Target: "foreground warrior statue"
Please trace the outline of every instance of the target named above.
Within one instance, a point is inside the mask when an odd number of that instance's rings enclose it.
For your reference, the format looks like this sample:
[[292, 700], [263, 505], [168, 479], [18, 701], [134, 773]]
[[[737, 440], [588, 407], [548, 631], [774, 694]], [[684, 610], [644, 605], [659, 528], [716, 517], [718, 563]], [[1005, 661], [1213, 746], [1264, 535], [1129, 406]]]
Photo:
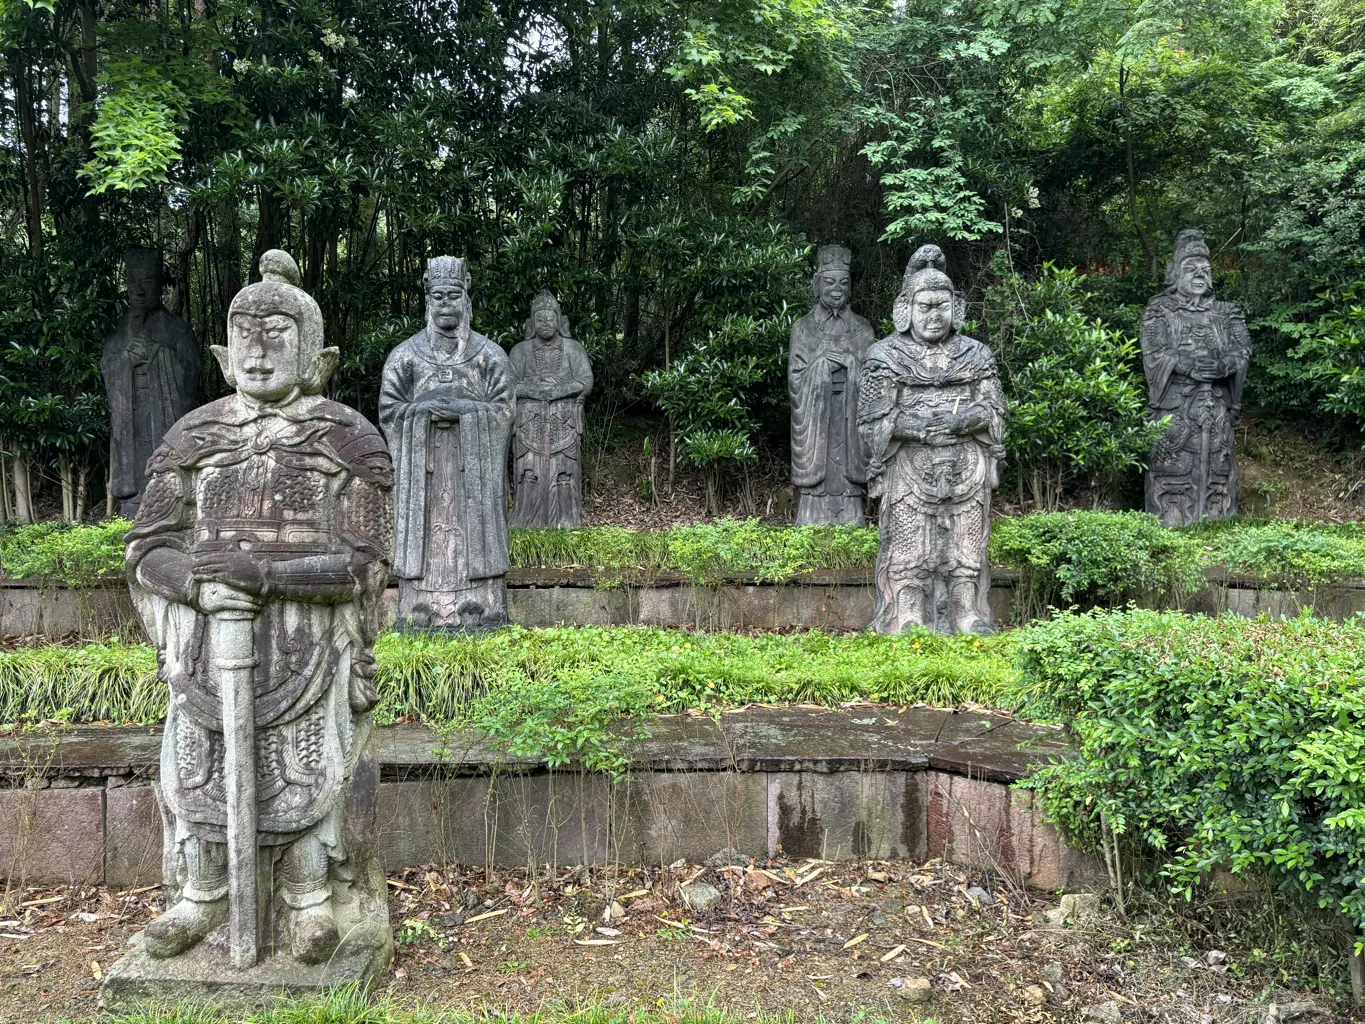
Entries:
[[509, 554], [506, 514], [506, 466], [516, 389], [507, 355], [487, 337], [472, 331], [471, 279], [463, 259], [444, 256], [430, 259], [425, 276], [427, 327], [391, 351], [383, 372], [379, 411], [381, 422], [395, 456], [397, 524], [396, 574], [399, 578], [398, 625], [412, 629], [473, 629], [499, 626], [506, 622]]
[[114, 332], [106, 338], [101, 363], [111, 416], [113, 498], [117, 498], [121, 515], [135, 517], [146, 484], [145, 465], [172, 425], [197, 405], [201, 357], [198, 343], [187, 322], [161, 307], [162, 275], [160, 250], [134, 247], [126, 252], [129, 308], [117, 321]]
[[516, 420], [512, 443], [514, 495], [512, 525], [520, 527], [579, 527], [582, 523], [582, 480], [581, 439], [583, 432], [583, 403], [593, 384], [591, 365], [584, 347], [570, 337], [568, 324], [554, 295], [543, 289], [532, 303], [531, 314], [525, 325], [525, 339], [512, 348], [509, 356], [516, 383]]
[[1173, 259], [1167, 265], [1166, 288], [1149, 300], [1143, 314], [1140, 337], [1149, 394], [1149, 415], [1154, 421], [1170, 415], [1170, 424], [1156, 443], [1146, 478], [1146, 510], [1173, 527], [1236, 514], [1237, 470], [1233, 442], [1251, 350], [1250, 336], [1241, 309], [1213, 297], [1209, 250], [1201, 231], [1184, 229], [1177, 237]]
[[373, 807], [374, 794], [350, 796], [357, 771], [374, 786], [370, 710], [376, 702], [372, 650], [392, 558], [391, 461], [381, 434], [357, 412], [319, 395], [337, 363], [338, 349], [323, 347], [323, 321], [316, 302], [298, 287], [299, 271], [289, 254], [271, 249], [260, 258], [263, 280], [237, 293], [228, 312], [228, 345], [212, 347], [234, 394], [197, 409], [175, 424], [151, 460], [147, 490], [128, 540], [127, 569], [133, 594], [171, 691], [162, 751], [159, 787], [168, 824], [166, 860], [170, 908], [146, 927], [144, 952], [155, 960], [185, 955], [228, 921], [227, 949], [220, 937], [206, 943], [193, 972], [253, 968], [263, 952], [276, 951], [269, 963], [313, 965], [354, 954], [383, 966], [392, 950], [384, 877], [368, 841], [373, 825], [348, 818], [347, 804]]
[[991, 492], [998, 482], [1006, 409], [993, 355], [983, 343], [958, 333], [966, 307], [944, 270], [945, 260], [939, 247], [926, 244], [911, 257], [892, 315], [897, 332], [874, 345], [868, 353], [859, 390], [859, 426], [870, 452], [869, 490], [880, 499], [880, 549], [876, 567], [877, 605], [872, 629], [895, 635], [914, 623], [944, 633], [989, 631], [993, 626], [988, 600], [990, 582], [988, 558]]
[[857, 428], [857, 397], [863, 361], [875, 338], [869, 322], [849, 309], [851, 251], [841, 246], [823, 246], [817, 253], [817, 268], [811, 283], [817, 301], [812, 311], [793, 325], [790, 337], [788, 374], [791, 414], [792, 482], [798, 493], [795, 525], [832, 524], [863, 524], [868, 455]]

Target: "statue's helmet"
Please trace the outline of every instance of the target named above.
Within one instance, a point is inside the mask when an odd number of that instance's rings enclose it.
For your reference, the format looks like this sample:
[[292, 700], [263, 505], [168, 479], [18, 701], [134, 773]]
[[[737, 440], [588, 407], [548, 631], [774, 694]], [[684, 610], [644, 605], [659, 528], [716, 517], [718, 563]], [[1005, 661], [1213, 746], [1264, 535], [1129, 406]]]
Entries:
[[535, 297], [532, 302], [529, 316], [524, 325], [524, 338], [529, 340], [536, 336], [536, 317], [539, 312], [548, 310], [553, 311], [556, 316], [560, 336], [566, 338], [570, 337], [569, 324], [556, 297], [547, 289], [542, 289]]
[[[240, 290], [233, 298], [228, 311], [229, 324], [236, 314], [243, 313], [258, 317], [281, 315], [290, 317], [297, 326], [299, 350], [296, 355], [302, 381], [300, 391], [304, 394], [316, 394], [322, 391], [336, 366], [339, 350], [324, 347], [324, 326], [320, 309], [314, 298], [300, 287], [301, 273], [293, 257], [283, 250], [271, 249], [262, 254], [258, 263], [263, 279]], [[237, 382], [229, 379], [229, 384], [235, 387]]]
[[1165, 283], [1168, 287], [1174, 285], [1181, 265], [1184, 260], [1192, 256], [1198, 256], [1208, 260], [1211, 255], [1204, 233], [1197, 229], [1188, 228], [1180, 231], [1175, 239], [1173, 257], [1167, 262]]
[[163, 277], [162, 254], [160, 249], [144, 247], [131, 247], [126, 250], [124, 260], [126, 269], [130, 274], [136, 272], [153, 274], [159, 281]]
[[946, 290], [953, 296], [953, 313], [952, 326], [954, 331], [959, 330], [965, 320], [965, 299], [957, 290], [952, 280], [946, 273], [946, 259], [941, 249], [932, 243], [921, 246], [912, 256], [904, 274], [902, 288], [893, 305], [893, 322], [897, 331], [903, 333], [911, 328], [911, 309], [915, 293], [928, 290]]

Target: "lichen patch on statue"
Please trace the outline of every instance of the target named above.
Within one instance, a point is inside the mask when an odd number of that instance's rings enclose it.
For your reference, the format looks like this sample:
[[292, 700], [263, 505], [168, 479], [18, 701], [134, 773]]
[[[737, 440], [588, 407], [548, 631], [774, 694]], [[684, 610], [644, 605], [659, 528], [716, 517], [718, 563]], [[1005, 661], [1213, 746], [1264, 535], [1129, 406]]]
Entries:
[[144, 991], [152, 974], [168, 985], [202, 983], [207, 973], [231, 988], [233, 971], [303, 979], [338, 963], [358, 963], [367, 977], [392, 954], [385, 884], [373, 845], [373, 822], [348, 814], [348, 807], [373, 807], [373, 792], [357, 798], [355, 785], [375, 786], [370, 710], [376, 702], [372, 645], [380, 625], [382, 595], [390, 575], [393, 525], [391, 459], [381, 433], [357, 412], [319, 395], [336, 364], [337, 350], [323, 347], [323, 320], [314, 299], [298, 287], [299, 271], [289, 255], [274, 249], [261, 257], [262, 281], [238, 292], [228, 311], [228, 345], [213, 348], [234, 394], [193, 411], [173, 426], [149, 464], [149, 482], [127, 545], [130, 587], [171, 691], [161, 758], [160, 795], [168, 824], [165, 866], [168, 910], [148, 925], [135, 963], [110, 972], [105, 994]]
[[959, 333], [965, 311], [962, 298], [945, 272], [946, 261], [938, 246], [925, 245], [912, 256], [892, 312], [896, 332], [871, 347], [864, 365], [858, 396], [858, 426], [870, 454], [869, 494], [880, 499], [880, 548], [875, 571], [877, 602], [872, 629], [896, 635], [917, 624], [941, 633], [985, 632], [994, 627], [989, 607], [990, 568], [987, 557], [992, 489], [997, 486], [1007, 408], [993, 355], [983, 343]]

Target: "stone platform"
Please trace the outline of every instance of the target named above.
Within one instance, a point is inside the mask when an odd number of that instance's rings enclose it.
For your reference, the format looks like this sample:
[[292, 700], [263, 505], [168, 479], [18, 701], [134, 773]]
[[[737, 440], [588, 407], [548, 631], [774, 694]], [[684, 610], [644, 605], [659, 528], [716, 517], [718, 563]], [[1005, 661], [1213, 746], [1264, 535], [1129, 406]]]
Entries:
[[199, 1007], [213, 1006], [228, 1009], [242, 1009], [267, 1005], [279, 997], [316, 997], [335, 987], [354, 984], [368, 990], [387, 968], [392, 946], [382, 952], [371, 946], [342, 946], [331, 960], [321, 965], [302, 965], [290, 958], [267, 956], [256, 966], [241, 972], [224, 969], [228, 959], [227, 940], [218, 932], [207, 937], [200, 945], [172, 960], [157, 960], [147, 955], [138, 936], [132, 949], [107, 969], [100, 991], [100, 1006], [110, 1014], [132, 1014], [150, 1005], [165, 1006], [187, 1001]]
[[[955, 863], [1000, 871], [1042, 888], [1073, 885], [1097, 868], [1094, 861], [1068, 848], [1035, 811], [1030, 793], [1012, 791], [1011, 784], [1066, 751], [1057, 731], [982, 712], [868, 706], [837, 710], [811, 707], [755, 708], [709, 717], [667, 716], [650, 723], [651, 737], [635, 744], [631, 770], [621, 781], [572, 768], [551, 771], [538, 761], [499, 754], [476, 732], [441, 734], [420, 725], [383, 726], [378, 733], [377, 844], [384, 868], [452, 862], [507, 865], [653, 863], [704, 859], [726, 848], [751, 856], [888, 859], [942, 857]], [[160, 729], [86, 727], [0, 739], [0, 821], [0, 875], [25, 883], [101, 883], [124, 888], [157, 883], [161, 875], [162, 830], [154, 796]]]

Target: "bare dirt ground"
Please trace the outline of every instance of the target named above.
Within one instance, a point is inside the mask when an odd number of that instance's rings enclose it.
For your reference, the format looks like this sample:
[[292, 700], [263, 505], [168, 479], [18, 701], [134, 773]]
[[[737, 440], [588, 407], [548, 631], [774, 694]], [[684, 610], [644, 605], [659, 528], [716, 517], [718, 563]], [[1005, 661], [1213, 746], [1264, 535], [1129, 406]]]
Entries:
[[[1202, 934], [1177, 922], [1168, 930], [1068, 901], [1060, 914], [1057, 899], [940, 864], [805, 861], [721, 868], [680, 863], [661, 870], [564, 871], [532, 876], [521, 870], [415, 868], [391, 877], [391, 916], [400, 945], [387, 979], [387, 994], [401, 1005], [463, 1006], [512, 1011], [595, 1002], [624, 1008], [675, 1005], [681, 1000], [739, 1013], [792, 1011], [796, 1020], [850, 1019], [866, 1008], [870, 1016], [945, 1024], [1070, 1021], [1268, 1024], [1331, 1021], [1345, 998], [1335, 982], [1338, 964], [1322, 963], [1322, 992], [1281, 990], [1286, 964], [1265, 952], [1268, 935]], [[92, 1020], [100, 977], [159, 908], [159, 892], [149, 890], [43, 889], [9, 894], [9, 913], [0, 923], [0, 1021]], [[720, 901], [709, 910], [694, 910], [683, 897], [689, 883], [711, 885]]]

